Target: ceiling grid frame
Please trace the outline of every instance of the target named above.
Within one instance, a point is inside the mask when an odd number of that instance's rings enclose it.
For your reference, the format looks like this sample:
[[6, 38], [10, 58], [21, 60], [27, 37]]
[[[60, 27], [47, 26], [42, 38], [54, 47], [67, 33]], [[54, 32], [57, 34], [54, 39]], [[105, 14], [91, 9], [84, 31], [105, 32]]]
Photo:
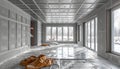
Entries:
[[24, 3], [23, 0], [18, 0], [22, 3], [24, 4], [22, 5], [24, 5], [30, 10], [38, 17], [41, 18], [39, 19], [45, 23], [45, 19], [44, 21], [40, 16], [36, 15], [38, 14], [34, 12], [28, 5]]
[[[78, 21], [80, 19], [80, 15], [75, 21], [74, 19], [74, 22]], [[89, 8], [93, 6], [93, 5], [99, 1], [97, 0], [95, 2], [95, 3], [90, 6]], [[87, 11], [89, 10], [88, 8]]]
[[32, 0], [40, 11], [44, 16], [45, 17], [46, 17], [44, 13], [38, 5], [35, 0]]
[[96, 1], [94, 0], [21, 0], [25, 3], [21, 3], [20, 0], [7, 0], [11, 2], [22, 9], [26, 12], [28, 12], [28, 13], [32, 15], [30, 16], [36, 16], [41, 19], [44, 23], [76, 23], [80, 18], [85, 16], [93, 10], [100, 6], [105, 4], [108, 1], [106, 0], [96, 0], [98, 2], [94, 2]]

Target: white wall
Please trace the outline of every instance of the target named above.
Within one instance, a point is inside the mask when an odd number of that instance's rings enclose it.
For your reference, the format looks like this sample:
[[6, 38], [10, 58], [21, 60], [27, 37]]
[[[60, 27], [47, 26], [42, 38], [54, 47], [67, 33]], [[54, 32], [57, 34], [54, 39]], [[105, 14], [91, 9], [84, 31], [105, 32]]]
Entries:
[[30, 17], [31, 19], [30, 15], [26, 13], [8, 1], [6, 0], [0, 0], [0, 63], [7, 59], [11, 58], [12, 57], [25, 51], [29, 50], [30, 44], [30, 20], [31, 20]]

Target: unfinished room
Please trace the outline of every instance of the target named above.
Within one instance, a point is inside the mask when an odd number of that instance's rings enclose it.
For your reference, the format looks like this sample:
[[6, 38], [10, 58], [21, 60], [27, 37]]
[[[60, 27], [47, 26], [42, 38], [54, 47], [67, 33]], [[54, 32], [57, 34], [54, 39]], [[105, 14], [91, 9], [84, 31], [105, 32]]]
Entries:
[[0, 69], [120, 69], [120, 0], [0, 0]]

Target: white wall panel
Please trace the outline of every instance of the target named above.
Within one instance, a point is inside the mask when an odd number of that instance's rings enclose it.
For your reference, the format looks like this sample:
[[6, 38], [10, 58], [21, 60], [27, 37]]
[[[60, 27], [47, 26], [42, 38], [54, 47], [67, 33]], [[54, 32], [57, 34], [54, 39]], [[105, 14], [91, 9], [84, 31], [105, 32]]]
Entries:
[[8, 9], [5, 8], [0, 6], [0, 9], [3, 9], [1, 10], [0, 11], [0, 15], [7, 17], [8, 17]]
[[9, 47], [10, 49], [14, 49], [16, 46], [16, 23], [15, 23], [11, 21], [9, 23]]
[[12, 11], [10, 11], [10, 18], [16, 20], [16, 13]]
[[21, 47], [21, 24], [17, 24], [17, 47]]
[[[17, 54], [18, 54], [25, 51], [25, 50], [29, 49], [28, 45], [23, 47], [22, 47], [21, 43], [22, 45], [21, 38], [22, 34], [21, 30], [23, 30], [25, 31], [23, 32], [25, 33], [26, 31], [24, 29], [26, 28], [24, 28], [22, 29], [21, 26], [26, 27], [27, 27], [29, 26], [30, 22], [30, 15], [25, 12], [8, 1], [6, 0], [0, 0], [0, 63], [5, 60], [14, 56]], [[23, 24], [22, 21], [22, 17], [27, 18], [29, 23], [28, 24], [28, 26], [27, 25], [27, 24]], [[22, 41], [25, 42], [25, 41], [26, 40]], [[29, 38], [30, 40], [30, 37]]]
[[25, 44], [25, 27], [26, 26], [22, 25], [22, 46], [26, 45]]
[[0, 18], [0, 51], [4, 51], [8, 50], [8, 20], [7, 20]]

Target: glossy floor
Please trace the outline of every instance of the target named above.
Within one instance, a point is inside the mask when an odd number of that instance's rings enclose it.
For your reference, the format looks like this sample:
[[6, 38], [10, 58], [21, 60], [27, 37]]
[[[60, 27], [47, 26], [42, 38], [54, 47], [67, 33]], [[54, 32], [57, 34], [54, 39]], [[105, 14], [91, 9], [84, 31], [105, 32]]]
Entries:
[[23, 69], [25, 68], [19, 65], [20, 60], [21, 60], [31, 55], [33, 55], [37, 56], [41, 54], [44, 54], [48, 56], [49, 57], [56, 59], [56, 62], [50, 67], [42, 68], [45, 69], [120, 69], [118, 66], [116, 66], [113, 64], [102, 58], [97, 56], [95, 52], [89, 50], [83, 47], [78, 47], [78, 46], [74, 44], [68, 45], [69, 44], [65, 45], [52, 46], [48, 48], [40, 49], [43, 47], [36, 47], [31, 49], [30, 52], [25, 53], [16, 57], [15, 58], [10, 60], [11, 61], [6, 62], [0, 66], [0, 69]]

